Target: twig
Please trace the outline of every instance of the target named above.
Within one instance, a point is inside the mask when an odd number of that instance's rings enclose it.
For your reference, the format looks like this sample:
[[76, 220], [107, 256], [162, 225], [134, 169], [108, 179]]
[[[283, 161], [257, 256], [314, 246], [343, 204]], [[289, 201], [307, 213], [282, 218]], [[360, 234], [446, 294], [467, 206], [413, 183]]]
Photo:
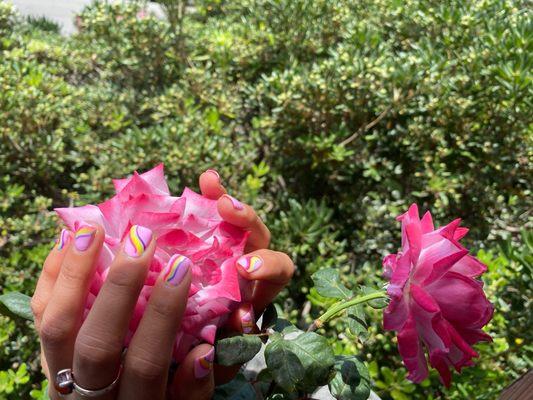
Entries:
[[358, 129], [358, 130], [339, 144], [342, 146], [344, 146], [348, 144], [354, 140], [361, 134], [368, 131], [374, 127], [376, 125], [389, 113], [392, 108], [392, 106], [390, 106], [380, 113], [376, 119]]

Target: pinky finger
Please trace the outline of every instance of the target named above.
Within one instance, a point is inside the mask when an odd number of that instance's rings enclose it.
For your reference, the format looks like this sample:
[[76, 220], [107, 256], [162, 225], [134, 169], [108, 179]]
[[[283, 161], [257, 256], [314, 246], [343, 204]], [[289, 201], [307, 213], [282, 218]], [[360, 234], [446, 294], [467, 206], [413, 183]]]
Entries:
[[53, 289], [59, 273], [64, 256], [70, 244], [72, 238], [72, 234], [69, 230], [63, 229], [60, 234], [56, 243], [44, 262], [42, 271], [37, 283], [37, 285], [31, 301], [31, 305], [34, 316], [35, 325], [38, 332], [40, 331], [40, 326], [43, 314], [52, 294]]

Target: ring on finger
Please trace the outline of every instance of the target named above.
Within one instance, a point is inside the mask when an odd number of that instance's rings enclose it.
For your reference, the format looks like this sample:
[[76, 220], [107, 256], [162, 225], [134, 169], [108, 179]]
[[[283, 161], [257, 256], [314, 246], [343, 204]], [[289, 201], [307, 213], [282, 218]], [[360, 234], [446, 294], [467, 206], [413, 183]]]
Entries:
[[85, 397], [98, 397], [111, 392], [119, 383], [123, 367], [121, 363], [117, 376], [113, 382], [105, 387], [98, 389], [87, 389], [80, 386], [76, 381], [73, 373], [71, 369], [65, 369], [58, 372], [54, 384], [55, 389], [60, 396], [64, 396], [70, 394], [74, 391], [79, 394]]

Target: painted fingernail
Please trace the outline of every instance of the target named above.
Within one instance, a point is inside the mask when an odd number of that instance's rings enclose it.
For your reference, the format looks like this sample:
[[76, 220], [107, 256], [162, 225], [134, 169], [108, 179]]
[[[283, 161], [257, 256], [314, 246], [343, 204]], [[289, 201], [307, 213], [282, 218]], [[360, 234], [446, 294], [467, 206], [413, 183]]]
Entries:
[[214, 356], [215, 352], [214, 347], [211, 348], [206, 354], [202, 356], [197, 358], [194, 363], [194, 374], [197, 379], [201, 379], [205, 377], [209, 374], [213, 367]]
[[150, 244], [152, 237], [152, 231], [145, 227], [138, 225], [133, 225], [130, 229], [124, 246], [124, 250], [128, 256], [133, 257], [140, 257], [145, 251]]
[[216, 176], [217, 180], [220, 180], [220, 176], [218, 172], [216, 170], [212, 169], [209, 169], [204, 172], [212, 174], [215, 176]]
[[233, 197], [229, 195], [225, 194], [224, 196], [228, 198], [231, 202], [235, 210], [243, 210], [244, 208], [244, 207], [243, 203], [242, 203]]
[[241, 256], [237, 261], [237, 265], [249, 273], [254, 272], [261, 268], [263, 264], [263, 260], [258, 256]]
[[252, 332], [254, 328], [255, 322], [255, 318], [253, 309], [250, 305], [250, 309], [241, 316], [241, 325], [243, 332], [247, 334]]
[[96, 232], [96, 228], [89, 225], [81, 225], [77, 230], [75, 234], [75, 238], [74, 243], [75, 246], [78, 251], [83, 251], [87, 250], [90, 246], [95, 236]]
[[66, 229], [62, 229], [58, 239], [56, 241], [55, 248], [59, 251], [60, 251], [69, 243], [70, 239], [70, 231]]
[[168, 284], [172, 286], [178, 286], [186, 275], [191, 266], [191, 262], [190, 259], [182, 255], [176, 254], [170, 258], [163, 272], [163, 280]]

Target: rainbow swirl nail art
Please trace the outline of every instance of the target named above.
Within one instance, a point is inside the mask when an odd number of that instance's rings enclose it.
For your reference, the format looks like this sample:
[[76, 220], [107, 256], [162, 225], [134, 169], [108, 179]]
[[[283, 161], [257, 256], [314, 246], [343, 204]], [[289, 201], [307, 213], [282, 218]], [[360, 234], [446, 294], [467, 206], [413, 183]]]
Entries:
[[62, 229], [62, 230], [59, 237], [56, 241], [56, 246], [55, 246], [58, 251], [60, 251], [69, 243], [70, 239], [69, 230], [65, 229]]
[[167, 264], [166, 268], [163, 272], [163, 281], [173, 286], [176, 286], [180, 284], [185, 276], [191, 265], [191, 261], [185, 256], [176, 254], [177, 255], [172, 256]]
[[196, 378], [199, 379], [206, 377], [209, 374], [213, 367], [214, 357], [215, 351], [213, 347], [205, 355], [196, 359], [194, 365], [194, 373]]
[[149, 229], [139, 225], [133, 225], [130, 229], [125, 243], [124, 250], [127, 255], [131, 257], [140, 257], [146, 250], [150, 243], [152, 239], [152, 231]]
[[243, 333], [247, 334], [252, 332], [255, 326], [255, 319], [254, 312], [252, 307], [251, 306], [249, 311], [242, 315], [241, 320], [241, 325], [243, 332]]
[[252, 257], [245, 256], [241, 256], [237, 261], [237, 265], [246, 271], [246, 272], [251, 273], [257, 271], [263, 264], [263, 260], [258, 256], [250, 256]]
[[233, 208], [240, 211], [244, 209], [244, 205], [238, 200], [228, 194], [222, 195], [227, 198], [231, 201]]
[[74, 243], [75, 246], [78, 251], [83, 251], [87, 250], [90, 246], [93, 240], [96, 233], [96, 228], [88, 225], [84, 225], [79, 227], [75, 234], [75, 238]]

